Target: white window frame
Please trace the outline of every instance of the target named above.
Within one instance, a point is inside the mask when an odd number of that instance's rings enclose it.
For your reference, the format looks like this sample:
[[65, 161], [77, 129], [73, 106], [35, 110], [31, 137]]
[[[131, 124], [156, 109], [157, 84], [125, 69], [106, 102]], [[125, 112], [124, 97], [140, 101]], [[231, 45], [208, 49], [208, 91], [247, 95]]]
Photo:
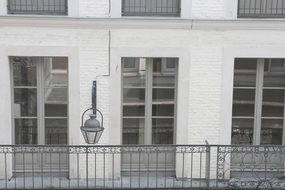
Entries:
[[[135, 60], [137, 63], [140, 59], [141, 58], [145, 58], [146, 62], [145, 69], [146, 67], [146, 71], [145, 78], [146, 76], [145, 85], [145, 113], [144, 117], [145, 121], [144, 136], [144, 140], [145, 144], [152, 144], [152, 107], [153, 103], [152, 98], [153, 82], [152, 77], [153, 79], [153, 72], [152, 68], [153, 62], [152, 64], [153, 57], [123, 57], [122, 60], [122, 67], [125, 71], [129, 71], [127, 68], [127, 70], [123, 68], [123, 59], [126, 58], [139, 58]], [[167, 73], [175, 71], [175, 79], [174, 92], [175, 90], [174, 99], [174, 117], [173, 136], [173, 144], [176, 144], [177, 116], [177, 104], [178, 98], [177, 94], [178, 88], [177, 89], [178, 83], [178, 76], [179, 58], [178, 60], [175, 68], [171, 68], [170, 70], [166, 70]], [[162, 65], [166, 64], [167, 58], [156, 57], [162, 59]], [[123, 79], [121, 82], [121, 96], [123, 99]], [[123, 100], [122, 98], [121, 105], [121, 113], [123, 113]], [[164, 73], [166, 69], [162, 67], [162, 73]], [[123, 137], [123, 128], [121, 134], [121, 140]], [[123, 114], [121, 118], [121, 123], [123, 123]], [[123, 72], [121, 72], [121, 78], [123, 78]], [[176, 58], [176, 57], [168, 57], [171, 58]]]
[[[254, 119], [253, 134], [253, 139], [252, 144], [255, 145], [260, 145], [261, 134], [261, 130], [262, 114], [263, 94], [263, 90], [267, 88], [263, 86], [265, 60], [267, 60], [263, 58], [256, 58], [257, 60], [256, 79], [255, 93], [255, 97], [254, 110], [255, 110], [253, 118]], [[283, 117], [277, 118], [278, 119], [283, 119], [283, 128], [282, 145], [285, 145], [285, 105], [284, 108]], [[241, 118], [238, 116], [232, 116], [232, 119], [237, 118]], [[233, 89], [239, 89], [239, 87], [233, 87]], [[284, 89], [285, 91], [285, 86], [284, 88], [280, 87], [277, 88], [280, 89]], [[271, 59], [268, 60], [271, 62]], [[238, 71], [240, 70], [236, 70], [234, 71]], [[285, 100], [284, 98], [284, 102], [285, 104]]]
[[[45, 64], [43, 64], [46, 60], [46, 58], [52, 58], [52, 56], [50, 57], [35, 57], [37, 58], [39, 62], [36, 67], [37, 82], [36, 86], [37, 92], [37, 117], [36, 115], [37, 121], [37, 143], [38, 145], [42, 145], [46, 144], [45, 141], [45, 119], [50, 119], [54, 118], [59, 119], [66, 119], [67, 121], [67, 144], [69, 144], [69, 111], [68, 113], [69, 107], [69, 93], [67, 93], [67, 115], [66, 117], [51, 117], [45, 116], [44, 112], [45, 96], [45, 86], [44, 81]], [[15, 88], [14, 83], [13, 66], [11, 62], [9, 60], [10, 68], [10, 73], [11, 89], [12, 111], [12, 115], [11, 113], [12, 119], [12, 141], [14, 145], [15, 143], [15, 123], [14, 123], [16, 118], [22, 118], [22, 117], [17, 117], [15, 118], [14, 114], [16, 110], [15, 111], [14, 102], [14, 90]], [[69, 84], [67, 84], [67, 92], [69, 91]], [[67, 67], [67, 76], [69, 72], [69, 67]], [[23, 56], [21, 57], [26, 57], [28, 58], [30, 56]], [[18, 57], [16, 56], [9, 56], [12, 57]], [[23, 118], [27, 118], [28, 117], [24, 117]], [[67, 65], [69, 65], [68, 62]]]

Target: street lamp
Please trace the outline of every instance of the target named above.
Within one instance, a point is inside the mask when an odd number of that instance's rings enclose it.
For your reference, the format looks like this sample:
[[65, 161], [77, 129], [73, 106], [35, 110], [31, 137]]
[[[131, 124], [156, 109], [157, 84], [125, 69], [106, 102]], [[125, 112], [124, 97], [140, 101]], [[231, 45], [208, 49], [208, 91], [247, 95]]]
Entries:
[[[93, 107], [89, 108], [83, 112], [81, 120], [81, 128], [80, 126], [81, 131], [86, 143], [89, 144], [97, 144], [104, 130], [103, 123], [103, 116], [101, 112], [96, 107], [96, 81], [93, 81], [92, 92], [92, 106]], [[89, 119], [84, 122], [84, 116], [89, 110], [93, 110], [93, 113], [89, 115], [90, 117]], [[97, 113], [99, 113], [101, 119], [100, 123], [97, 119]]]

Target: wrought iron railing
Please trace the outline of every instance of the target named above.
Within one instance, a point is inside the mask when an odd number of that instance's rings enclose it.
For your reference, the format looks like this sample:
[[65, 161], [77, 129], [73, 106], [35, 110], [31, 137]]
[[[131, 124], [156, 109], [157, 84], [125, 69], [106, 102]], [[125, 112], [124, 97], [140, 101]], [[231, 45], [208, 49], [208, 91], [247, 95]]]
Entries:
[[180, 0], [122, 0], [122, 16], [144, 16], [173, 17], [179, 17], [180, 15], [180, 6], [181, 8]]
[[67, 15], [68, 13], [68, 5], [67, 0], [7, 0], [8, 14], [18, 14], [45, 15]]
[[131, 146], [32, 146], [34, 145], [12, 146], [6, 145], [0, 146], [0, 189], [115, 189], [221, 189], [285, 189], [284, 171], [285, 157], [285, 146], [233, 146], [211, 145], [171, 145]]
[[238, 11], [238, 17], [243, 18], [259, 18], [257, 17], [272, 18], [270, 17], [280, 18], [285, 17], [285, 0], [239, 0]]

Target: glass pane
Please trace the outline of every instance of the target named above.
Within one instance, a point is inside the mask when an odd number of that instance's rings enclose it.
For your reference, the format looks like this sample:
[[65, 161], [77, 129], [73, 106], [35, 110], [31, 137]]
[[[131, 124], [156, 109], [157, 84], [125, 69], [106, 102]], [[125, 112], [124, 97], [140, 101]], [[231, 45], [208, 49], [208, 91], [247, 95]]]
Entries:
[[175, 93], [175, 89], [158, 89], [154, 88], [153, 91], [152, 97], [153, 99], [153, 103], [156, 104], [162, 103], [161, 104], [165, 103], [170, 104], [174, 104]]
[[174, 88], [175, 86], [175, 76], [178, 59], [176, 58], [154, 58], [153, 61], [153, 87], [169, 87]]
[[263, 90], [263, 95], [262, 112], [262, 116], [265, 117], [283, 117], [284, 115], [284, 90], [266, 89], [267, 90]]
[[261, 130], [261, 136], [260, 141], [261, 139], [261, 144], [275, 145], [282, 145], [283, 127], [283, 119], [262, 119]]
[[253, 89], [234, 89], [233, 94], [233, 116], [254, 116], [254, 112], [255, 108], [254, 109], [255, 99], [255, 90]]
[[123, 117], [134, 117], [132, 118], [123, 118], [123, 144], [145, 144], [145, 118], [144, 120], [145, 112], [145, 86], [146, 80], [145, 76], [146, 72], [146, 58], [122, 58], [123, 88]]
[[67, 88], [46, 88], [45, 91], [45, 103], [48, 104], [66, 104], [68, 103], [67, 99], [68, 101], [68, 95]]
[[44, 68], [44, 74], [45, 86], [50, 88], [53, 87], [67, 87], [68, 83], [68, 66], [67, 61], [69, 60], [65, 57], [58, 57], [56, 58], [45, 58], [44, 63], [45, 61]]
[[67, 115], [67, 105], [65, 104], [52, 104], [48, 103], [48, 105], [46, 102], [45, 107], [45, 116], [48, 117], [67, 117], [68, 113]]
[[37, 144], [37, 119], [15, 119], [15, 144]]
[[142, 104], [144, 105], [145, 99], [145, 89], [138, 89], [126, 88], [124, 89], [123, 90], [123, 99], [124, 105], [126, 104], [130, 105], [131, 104], [135, 105]]
[[264, 80], [264, 87], [285, 87], [285, 59], [266, 59], [265, 61]]
[[152, 119], [152, 144], [172, 144], [174, 143], [173, 139], [174, 135], [174, 119], [172, 118], [168, 118], [170, 119]]
[[155, 116], [174, 116], [174, 104], [170, 105], [172, 104], [168, 105], [153, 105], [152, 108], [152, 115]]
[[145, 128], [145, 124], [144, 119], [139, 119], [135, 118], [133, 119], [123, 119], [123, 144], [145, 144], [144, 134]]
[[50, 117], [67, 117], [67, 88], [47, 88], [49, 89], [45, 89], [45, 116]]
[[123, 58], [122, 61], [123, 82], [123, 84], [124, 88], [135, 87], [140, 88], [144, 88], [145, 86], [145, 82], [146, 60], [145, 58]]
[[46, 144], [67, 144], [67, 119], [45, 119], [45, 140]]
[[13, 66], [13, 72], [14, 86], [36, 86], [37, 84], [37, 71], [36, 64], [35, 60], [31, 59], [32, 58], [18, 57], [13, 57], [9, 59]]
[[144, 117], [145, 113], [145, 108], [144, 104], [143, 106], [139, 106], [133, 105], [135, 106], [124, 106], [123, 109], [123, 116], [133, 116]]
[[18, 89], [14, 89], [14, 117], [23, 117], [32, 116], [36, 117], [37, 115], [37, 89], [32, 89], [20, 88], [16, 88]]
[[245, 144], [249, 145], [253, 143], [254, 119], [246, 119], [240, 118], [242, 119], [233, 119], [232, 122], [232, 144]]
[[68, 87], [67, 89], [68, 83], [68, 59], [65, 57], [56, 57], [52, 58], [44, 58], [44, 77], [46, 89], [45, 87], [45, 116], [48, 117], [67, 117], [68, 113], [67, 109], [68, 101]]
[[234, 82], [234, 86], [237, 87], [255, 87], [256, 85], [257, 59], [241, 58], [237, 58], [236, 60], [235, 58]]

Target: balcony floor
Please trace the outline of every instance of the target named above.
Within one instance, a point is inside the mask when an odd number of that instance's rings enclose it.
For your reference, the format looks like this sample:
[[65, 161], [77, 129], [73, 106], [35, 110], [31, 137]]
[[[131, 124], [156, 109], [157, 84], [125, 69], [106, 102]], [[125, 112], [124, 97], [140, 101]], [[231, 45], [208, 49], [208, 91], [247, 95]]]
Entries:
[[[143, 174], [139, 176], [137, 175], [132, 176], [126, 175], [119, 179], [96, 179], [89, 178], [87, 186], [87, 179], [70, 179], [63, 177], [53, 177], [52, 179], [49, 177], [21, 177], [13, 178], [7, 182], [7, 184], [5, 180], [0, 180], [0, 189], [14, 189], [18, 188], [23, 189], [85, 189], [89, 188], [98, 189], [135, 189], [139, 188], [144, 189], [148, 188], [155, 189], [160, 189], [167, 188], [171, 189], [180, 188], [191, 188], [195, 189], [200, 188], [207, 188], [206, 180], [175, 179], [175, 177], [153, 176], [147, 176], [147, 174]], [[214, 181], [212, 184], [215, 185]], [[16, 188], [14, 187], [16, 183]]]

